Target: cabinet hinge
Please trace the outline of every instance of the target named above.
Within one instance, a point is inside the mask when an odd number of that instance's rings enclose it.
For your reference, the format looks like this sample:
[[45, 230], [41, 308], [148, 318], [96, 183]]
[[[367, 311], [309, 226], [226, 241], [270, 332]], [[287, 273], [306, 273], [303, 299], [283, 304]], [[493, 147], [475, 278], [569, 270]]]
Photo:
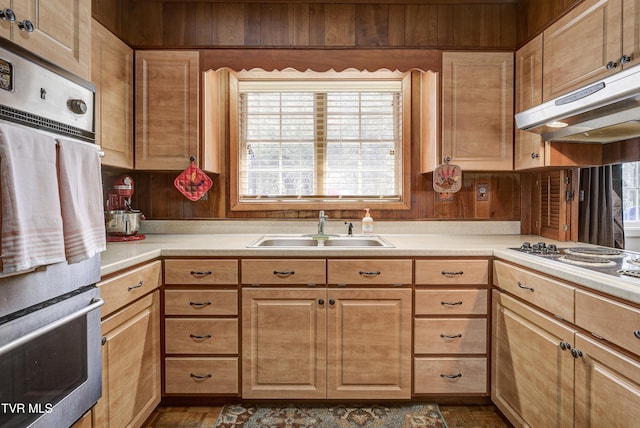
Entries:
[[563, 227], [562, 225], [563, 232], [568, 232], [569, 230], [569, 226], [567, 224], [563, 224]]
[[565, 198], [567, 202], [568, 202], [572, 201], [574, 196], [574, 192], [570, 190], [567, 190], [565, 194]]

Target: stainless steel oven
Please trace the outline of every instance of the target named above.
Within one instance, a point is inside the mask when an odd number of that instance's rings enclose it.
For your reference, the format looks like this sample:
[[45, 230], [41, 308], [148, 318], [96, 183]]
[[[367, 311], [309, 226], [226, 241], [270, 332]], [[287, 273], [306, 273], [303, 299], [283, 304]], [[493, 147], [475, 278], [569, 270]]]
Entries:
[[16, 314], [12, 314], [0, 320], [0, 370], [3, 380], [0, 384], [0, 427], [24, 427], [28, 426], [57, 427], [68, 427], [93, 405], [101, 395], [100, 307], [103, 303], [96, 286], [87, 286], [33, 306]]
[[[96, 285], [100, 278], [100, 254], [74, 264], [63, 262], [39, 267], [34, 270], [0, 277], [0, 428], [17, 427], [69, 427], [100, 399], [102, 386], [101, 361], [100, 307], [103, 303]], [[94, 113], [95, 86], [33, 55], [8, 41], [0, 38], [0, 122], [58, 136], [83, 144], [95, 144]]]

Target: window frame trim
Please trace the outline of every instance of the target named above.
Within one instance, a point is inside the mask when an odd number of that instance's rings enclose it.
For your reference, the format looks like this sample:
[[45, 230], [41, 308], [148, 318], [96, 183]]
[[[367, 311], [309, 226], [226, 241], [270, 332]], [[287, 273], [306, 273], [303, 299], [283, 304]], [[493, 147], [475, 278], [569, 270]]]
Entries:
[[348, 70], [341, 72], [336, 72], [332, 70], [328, 72], [305, 72], [305, 80], [315, 75], [318, 79], [325, 80], [332, 78], [343, 79], [348, 77], [354, 78], [378, 80], [401, 77], [402, 107], [402, 173], [400, 186], [402, 190], [401, 199], [394, 201], [365, 197], [358, 199], [332, 200], [328, 197], [324, 200], [285, 202], [268, 198], [254, 200], [249, 202], [240, 198], [239, 189], [239, 181], [240, 177], [239, 168], [240, 154], [239, 81], [243, 79], [264, 79], [301, 78], [302, 73], [294, 70], [271, 71], [255, 70], [236, 72], [229, 70], [229, 142], [230, 150], [229, 199], [231, 211], [263, 211], [296, 210], [359, 210], [365, 206], [373, 207], [377, 210], [411, 210], [411, 169], [412, 105], [411, 72], [394, 72], [386, 70], [375, 72]]

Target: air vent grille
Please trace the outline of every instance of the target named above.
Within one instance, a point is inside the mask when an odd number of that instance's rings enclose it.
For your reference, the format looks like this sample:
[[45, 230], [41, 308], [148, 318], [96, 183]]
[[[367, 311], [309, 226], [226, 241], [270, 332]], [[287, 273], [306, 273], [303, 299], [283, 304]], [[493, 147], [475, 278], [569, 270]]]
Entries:
[[25, 125], [30, 127], [49, 131], [58, 134], [68, 136], [88, 142], [95, 142], [95, 133], [86, 131], [82, 129], [26, 112], [2, 105], [0, 105], [0, 118], [13, 122]]

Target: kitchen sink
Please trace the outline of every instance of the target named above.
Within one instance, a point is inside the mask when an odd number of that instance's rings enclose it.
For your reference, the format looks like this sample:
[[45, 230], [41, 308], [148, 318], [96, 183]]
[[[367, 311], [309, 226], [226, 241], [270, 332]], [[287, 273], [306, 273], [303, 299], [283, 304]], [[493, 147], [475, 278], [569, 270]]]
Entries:
[[281, 236], [265, 235], [247, 246], [249, 248], [286, 248], [309, 247], [338, 247], [367, 247], [369, 248], [374, 247], [389, 248], [394, 246], [379, 236], [338, 236], [334, 235], [318, 237], [319, 236]]

